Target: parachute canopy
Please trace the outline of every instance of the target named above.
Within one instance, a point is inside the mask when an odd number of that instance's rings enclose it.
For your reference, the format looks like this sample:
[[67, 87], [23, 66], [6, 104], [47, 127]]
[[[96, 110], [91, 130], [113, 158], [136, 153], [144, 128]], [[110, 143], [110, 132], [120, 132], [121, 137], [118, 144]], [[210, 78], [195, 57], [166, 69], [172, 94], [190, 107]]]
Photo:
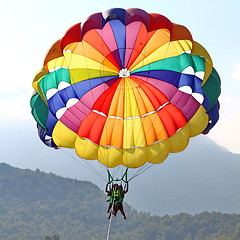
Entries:
[[47, 146], [56, 147], [73, 148], [81, 158], [92, 160], [96, 159], [106, 166], [111, 168], [121, 165], [131, 168], [137, 168], [147, 163], [161, 163], [166, 159], [169, 153], [183, 151], [187, 146], [190, 138], [202, 133], [207, 133], [215, 124], [218, 120], [219, 116], [218, 112], [219, 108], [218, 98], [220, 94], [220, 79], [215, 69], [208, 53], [200, 44], [194, 41], [189, 31], [186, 27], [172, 23], [169, 19], [159, 14], [150, 14], [140, 9], [123, 9], [115, 8], [102, 13], [93, 14], [83, 23], [79, 23], [71, 27], [62, 38], [53, 44], [46, 56], [42, 69], [35, 77], [33, 83], [34, 93], [31, 99], [32, 114], [36, 121], [40, 138]]

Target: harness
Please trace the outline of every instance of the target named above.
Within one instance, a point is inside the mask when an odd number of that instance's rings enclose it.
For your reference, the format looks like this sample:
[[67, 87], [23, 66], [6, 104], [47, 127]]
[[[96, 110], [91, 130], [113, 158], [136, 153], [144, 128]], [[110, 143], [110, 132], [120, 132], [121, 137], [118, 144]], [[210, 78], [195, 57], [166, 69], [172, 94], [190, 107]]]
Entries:
[[110, 201], [110, 203], [115, 203], [113, 204], [119, 203], [123, 201], [123, 198], [119, 189], [115, 190], [112, 190], [111, 192], [110, 199], [107, 201]]
[[[110, 202], [112, 204], [120, 203], [123, 202], [124, 194], [122, 196], [122, 190], [118, 189], [116, 190], [112, 189], [111, 191], [110, 189], [110, 199], [107, 200], [107, 202]], [[126, 184], [128, 184], [127, 174], [128, 170], [128, 168], [127, 167], [121, 179], [118, 178], [114, 179], [109, 170], [107, 170], [108, 174], [108, 182], [106, 186], [106, 193], [107, 191], [109, 195], [109, 191], [107, 190], [109, 185], [112, 184], [112, 188], [114, 184], [113, 183], [117, 181], [123, 182]]]

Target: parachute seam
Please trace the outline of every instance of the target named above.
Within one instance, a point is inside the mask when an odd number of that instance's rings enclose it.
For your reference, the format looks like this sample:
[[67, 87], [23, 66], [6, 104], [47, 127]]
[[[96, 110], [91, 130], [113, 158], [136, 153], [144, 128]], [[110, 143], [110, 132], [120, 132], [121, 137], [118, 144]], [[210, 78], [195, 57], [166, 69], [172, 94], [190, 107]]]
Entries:
[[[156, 115], [153, 121], [151, 121], [152, 123], [150, 127], [149, 128], [146, 133], [148, 133], [153, 126], [154, 121], [155, 121], [157, 116]], [[148, 106], [144, 105], [147, 107], [151, 106], [149, 105], [152, 104], [152, 103], [149, 98], [149, 101]], [[168, 46], [170, 46], [170, 43], [168, 43]], [[156, 87], [156, 82], [154, 86]], [[157, 49], [159, 48], [155, 49], [155, 52]], [[145, 50], [146, 52], [146, 47]], [[143, 64], [142, 67], [144, 66]], [[142, 121], [144, 121], [143, 119]]]

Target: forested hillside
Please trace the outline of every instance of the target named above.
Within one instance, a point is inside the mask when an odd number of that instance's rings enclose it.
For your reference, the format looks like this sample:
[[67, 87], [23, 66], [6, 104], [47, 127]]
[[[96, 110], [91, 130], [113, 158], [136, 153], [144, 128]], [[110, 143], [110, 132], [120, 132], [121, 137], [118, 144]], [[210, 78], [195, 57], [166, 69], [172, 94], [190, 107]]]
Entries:
[[[38, 170], [34, 171], [14, 168], [6, 164], [0, 164], [0, 240], [98, 240], [106, 239], [108, 224], [107, 214], [106, 212], [107, 206], [105, 194], [96, 186], [89, 182], [85, 182], [44, 173]], [[205, 212], [195, 215], [191, 215], [183, 213], [172, 216], [166, 215], [162, 217], [156, 216], [150, 216], [150, 214], [142, 212], [138, 212], [125, 203], [124, 205], [127, 216], [127, 221], [123, 220], [120, 213], [112, 222], [110, 236], [111, 240], [205, 240], [236, 240], [240, 239], [240, 214], [225, 214], [214, 212], [213, 213]]]

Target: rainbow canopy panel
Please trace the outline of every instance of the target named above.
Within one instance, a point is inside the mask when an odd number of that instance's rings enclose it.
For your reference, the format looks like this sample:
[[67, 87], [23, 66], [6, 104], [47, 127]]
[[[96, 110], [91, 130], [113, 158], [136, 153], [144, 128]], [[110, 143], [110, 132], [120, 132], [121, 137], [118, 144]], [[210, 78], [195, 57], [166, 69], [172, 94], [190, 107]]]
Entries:
[[82, 158], [91, 160], [96, 159], [109, 168], [121, 165], [131, 168], [138, 168], [147, 162], [154, 163], [162, 163], [171, 152], [180, 152], [186, 148], [190, 138], [202, 133], [206, 133], [217, 123], [219, 116], [219, 112], [220, 79], [215, 69], [208, 53], [200, 44], [194, 41], [188, 29], [183, 26], [175, 24], [165, 17], [159, 14], [150, 14], [140, 9], [126, 9], [115, 8], [102, 13], [93, 14], [83, 23], [79, 23], [71, 27], [62, 38], [53, 44], [46, 56], [42, 69], [35, 77], [33, 83], [34, 93], [31, 99], [32, 114], [36, 121], [40, 138], [45, 144], [51, 147], [62, 147], [75, 149], [77, 154]]

